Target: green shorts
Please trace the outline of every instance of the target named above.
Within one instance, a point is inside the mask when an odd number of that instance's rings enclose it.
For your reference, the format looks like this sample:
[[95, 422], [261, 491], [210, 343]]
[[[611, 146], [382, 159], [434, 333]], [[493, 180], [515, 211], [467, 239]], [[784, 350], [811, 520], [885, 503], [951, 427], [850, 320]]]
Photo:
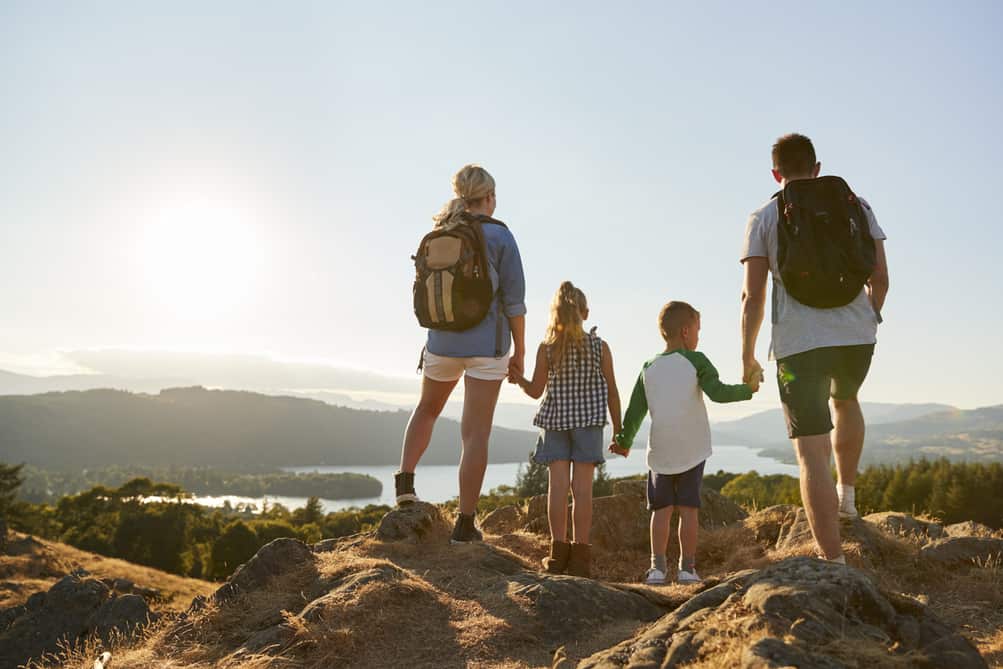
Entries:
[[777, 360], [777, 380], [790, 438], [827, 434], [833, 429], [829, 406], [829, 399], [845, 400], [856, 399], [858, 391], [866, 377], [872, 360], [874, 344], [818, 348]]

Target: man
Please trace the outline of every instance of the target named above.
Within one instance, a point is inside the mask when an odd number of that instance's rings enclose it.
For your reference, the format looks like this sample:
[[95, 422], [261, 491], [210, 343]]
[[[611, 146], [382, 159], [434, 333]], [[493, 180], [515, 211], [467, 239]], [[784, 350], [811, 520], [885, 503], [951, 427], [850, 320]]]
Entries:
[[[866, 201], [857, 198], [867, 220], [874, 247], [874, 269], [863, 288], [847, 305], [830, 308], [811, 307], [793, 298], [781, 278], [778, 256], [780, 211], [775, 197], [750, 215], [741, 256], [744, 267], [744, 285], [742, 299], [742, 355], [745, 381], [763, 372], [755, 357], [755, 346], [764, 315], [768, 275], [773, 275], [771, 358], [777, 360], [777, 379], [788, 428], [799, 461], [801, 498], [821, 557], [843, 563], [838, 517], [855, 517], [854, 486], [866, 429], [857, 396], [871, 362], [880, 315], [889, 286], [884, 246], [885, 236]], [[793, 181], [818, 178], [820, 166], [810, 139], [798, 133], [780, 137], [772, 148], [773, 178], [784, 188]], [[834, 487], [830, 471], [830, 451], [834, 449], [839, 488]], [[834, 423], [828, 409], [831, 396], [835, 413]]]

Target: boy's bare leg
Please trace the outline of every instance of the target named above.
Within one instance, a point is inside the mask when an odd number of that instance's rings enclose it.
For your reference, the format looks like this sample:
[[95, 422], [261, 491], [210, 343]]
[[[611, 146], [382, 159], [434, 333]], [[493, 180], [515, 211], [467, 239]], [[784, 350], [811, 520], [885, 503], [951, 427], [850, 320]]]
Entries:
[[838, 503], [835, 486], [832, 480], [830, 469], [830, 438], [828, 434], [797, 437], [794, 442], [800, 468], [800, 492], [809, 523], [816, 542], [824, 557], [831, 560], [842, 556], [838, 514]]
[[850, 400], [833, 400], [834, 416], [833, 446], [839, 484], [854, 486], [865, 437], [865, 422], [858, 399]]
[[573, 540], [577, 543], [585, 544], [589, 543], [592, 520], [592, 497], [593, 475], [595, 467], [595, 463], [582, 463], [577, 462], [573, 463], [572, 483], [571, 481], [573, 500]]
[[666, 554], [669, 535], [670, 533], [670, 523], [674, 507], [668, 506], [653, 511], [651, 516], [650, 525], [650, 530], [651, 552], [653, 557], [661, 556], [663, 559]]
[[552, 540], [556, 542], [567, 542], [567, 515], [568, 494], [570, 486], [570, 461], [565, 460], [551, 462], [548, 467], [549, 473], [548, 500], [548, 519]]
[[693, 571], [696, 559], [696, 551], [698, 536], [698, 521], [699, 509], [694, 507], [678, 506], [680, 518], [679, 523], [680, 568], [689, 571]]

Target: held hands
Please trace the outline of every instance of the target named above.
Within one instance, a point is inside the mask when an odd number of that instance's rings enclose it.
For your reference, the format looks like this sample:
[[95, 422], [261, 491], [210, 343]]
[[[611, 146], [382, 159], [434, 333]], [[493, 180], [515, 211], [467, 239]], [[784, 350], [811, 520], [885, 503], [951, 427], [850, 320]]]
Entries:
[[509, 358], [508, 369], [508, 379], [510, 383], [519, 383], [520, 380], [525, 381], [522, 376], [524, 371], [524, 359], [522, 354], [514, 354]]
[[757, 393], [764, 378], [764, 372], [762, 366], [754, 359], [743, 361], [743, 382], [749, 386], [753, 393]]
[[607, 450], [611, 453], [619, 455], [626, 458], [629, 454], [629, 449], [626, 449], [618, 445], [614, 438]]

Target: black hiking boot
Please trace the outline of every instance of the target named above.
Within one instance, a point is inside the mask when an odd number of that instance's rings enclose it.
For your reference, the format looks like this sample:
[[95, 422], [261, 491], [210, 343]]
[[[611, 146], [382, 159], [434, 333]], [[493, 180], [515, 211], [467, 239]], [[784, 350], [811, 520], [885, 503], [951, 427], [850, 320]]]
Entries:
[[398, 472], [394, 475], [396, 494], [396, 502], [398, 506], [407, 506], [419, 501], [414, 489], [414, 472]]
[[482, 533], [476, 528], [473, 515], [459, 513], [451, 535], [451, 543], [454, 544], [483, 541]]

